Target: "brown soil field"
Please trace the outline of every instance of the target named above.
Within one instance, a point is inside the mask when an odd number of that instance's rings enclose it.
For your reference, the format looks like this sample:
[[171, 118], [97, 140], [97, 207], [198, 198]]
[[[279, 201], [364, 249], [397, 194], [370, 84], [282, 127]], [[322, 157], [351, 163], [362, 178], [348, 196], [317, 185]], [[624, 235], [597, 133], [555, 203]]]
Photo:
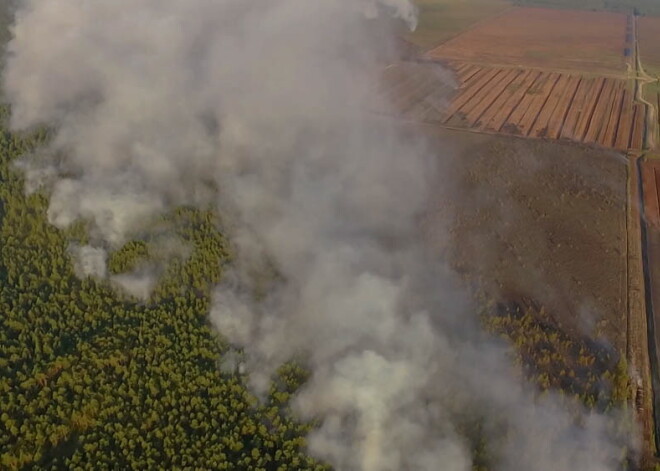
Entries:
[[634, 112], [634, 116], [632, 134], [630, 148], [634, 150], [642, 150], [644, 143], [644, 136], [646, 116], [646, 106], [641, 104], [634, 104], [633, 108]]
[[565, 70], [580, 70], [590, 73], [625, 74], [627, 60], [625, 56], [627, 16], [619, 13], [535, 8], [517, 8], [483, 22], [428, 52], [425, 56], [430, 59], [450, 59], [492, 64], [536, 67]]
[[624, 94], [619, 125], [619, 131], [617, 134], [615, 142], [615, 148], [620, 149], [625, 149], [630, 147], [630, 141], [634, 116], [633, 111], [632, 91], [626, 90]]
[[639, 51], [640, 57], [644, 67], [648, 73], [654, 76], [660, 76], [660, 46], [660, 17], [640, 17], [638, 20], [638, 31]]
[[[425, 225], [438, 253], [450, 262], [469, 284], [478, 286], [491, 300], [499, 301], [530, 299], [540, 306], [566, 331], [577, 332], [604, 339], [622, 352], [626, 349], [627, 286], [626, 281], [626, 203], [627, 160], [618, 153], [573, 144], [444, 130], [433, 127], [443, 146], [441, 170], [443, 180]], [[432, 236], [443, 233], [447, 220], [451, 221], [450, 238]]]
[[481, 79], [461, 86], [447, 112], [444, 122], [448, 125], [529, 137], [554, 139], [563, 138], [627, 151], [630, 141], [635, 145], [641, 145], [640, 133], [643, 129], [643, 107], [635, 107], [636, 113], [628, 112], [632, 107], [632, 95], [625, 80], [610, 78], [588, 78], [575, 75], [517, 69], [484, 68], [491, 72], [476, 72]]
[[[386, 99], [381, 99], [373, 105], [374, 111], [385, 114], [398, 114], [407, 119], [423, 122], [439, 122], [443, 120], [451, 102], [453, 91], [456, 86], [456, 80], [451, 72], [444, 67], [436, 64], [411, 62], [404, 62], [388, 66], [385, 70], [379, 85], [381, 93]], [[481, 72], [480, 68], [474, 72]], [[383, 107], [387, 102], [387, 108]]]
[[441, 65], [431, 62], [410, 62], [390, 66], [385, 74], [384, 91], [395, 104], [396, 113], [407, 119], [491, 133], [499, 133], [531, 138], [564, 139], [625, 151], [642, 149], [646, 107], [640, 104], [633, 104], [633, 95], [628, 82], [622, 79], [602, 77], [590, 77], [573, 74], [516, 68], [479, 66], [456, 61], [448, 64], [455, 72], [455, 83]]

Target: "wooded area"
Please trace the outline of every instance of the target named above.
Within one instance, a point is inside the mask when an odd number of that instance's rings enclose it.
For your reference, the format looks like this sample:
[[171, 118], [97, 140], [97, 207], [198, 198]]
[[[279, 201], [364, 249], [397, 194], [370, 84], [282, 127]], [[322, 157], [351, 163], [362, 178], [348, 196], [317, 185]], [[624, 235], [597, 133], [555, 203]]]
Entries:
[[[248, 392], [240, 375], [223, 373], [217, 368], [226, 346], [207, 324], [211, 286], [219, 280], [223, 263], [228, 257], [227, 244], [217, 229], [217, 220], [211, 213], [183, 207], [167, 217], [178, 230], [180, 237], [190, 242], [193, 250], [188, 258], [173, 260], [148, 305], [124, 297], [102, 282], [75, 278], [67, 247], [71, 240], [85, 239], [81, 225], [63, 233], [46, 221], [47, 199], [42, 195], [24, 196], [23, 181], [11, 162], [46, 139], [44, 131], [28, 137], [12, 135], [3, 128], [0, 132], [0, 324], [0, 469], [151, 469], [316, 470], [328, 469], [303, 453], [309, 425], [296, 423], [288, 412], [288, 401], [307, 373], [293, 365], [283, 366], [267, 400], [261, 404]], [[148, 242], [132, 242], [110, 257], [110, 271], [123, 271], [148, 252]], [[3, 122], [8, 110], [3, 108]]]

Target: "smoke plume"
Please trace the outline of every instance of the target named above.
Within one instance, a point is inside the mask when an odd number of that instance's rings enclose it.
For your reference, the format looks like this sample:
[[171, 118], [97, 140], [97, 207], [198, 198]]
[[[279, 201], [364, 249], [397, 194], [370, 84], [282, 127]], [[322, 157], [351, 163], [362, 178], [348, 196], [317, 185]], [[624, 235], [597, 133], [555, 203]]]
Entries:
[[[498, 469], [516, 471], [615, 470], [621, 451], [610, 441], [608, 417], [584, 414], [579, 426], [556, 397], [534, 398], [508, 367], [506, 352], [479, 332], [472, 307], [451, 274], [426, 252], [417, 227], [446, 149], [431, 146], [419, 133], [370, 112], [388, 106], [374, 91], [386, 59], [395, 49], [387, 17], [394, 15], [413, 27], [416, 10], [405, 0], [24, 0], [17, 12], [3, 86], [12, 107], [12, 127], [24, 129], [46, 124], [55, 130], [50, 149], [23, 162], [29, 186], [45, 185], [51, 196], [48, 218], [60, 228], [80, 219], [91, 222], [93, 247], [78, 248], [73, 252], [93, 258], [78, 266], [81, 273], [105, 275], [104, 254], [97, 249], [116, 248], [149, 225], [149, 220], [178, 205], [214, 205], [221, 213], [237, 254], [234, 270], [216, 291], [210, 320], [237, 349], [244, 349], [243, 364], [255, 393], [264, 392], [276, 367], [302, 354], [313, 375], [294, 402], [299, 416], [321, 418], [321, 425], [309, 438], [310, 453], [327, 460], [339, 470], [384, 471], [470, 471], [475, 457], [464, 424], [478, 423]], [[266, 260], [277, 270], [266, 295], [256, 299], [249, 291], [249, 275]], [[125, 276], [118, 281], [142, 293], [149, 285]]]

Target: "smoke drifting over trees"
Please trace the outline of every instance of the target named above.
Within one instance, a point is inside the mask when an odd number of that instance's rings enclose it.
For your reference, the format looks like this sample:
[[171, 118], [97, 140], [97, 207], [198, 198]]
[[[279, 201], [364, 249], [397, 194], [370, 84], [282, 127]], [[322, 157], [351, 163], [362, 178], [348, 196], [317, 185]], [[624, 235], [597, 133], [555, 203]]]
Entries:
[[[256, 392], [264, 392], [276, 367], [293, 358], [304, 358], [312, 376], [296, 401], [296, 411], [305, 418], [321, 418], [321, 425], [309, 438], [310, 452], [342, 470], [468, 470], [473, 466], [473, 449], [464, 431], [466, 423], [479, 423], [497, 470], [614, 470], [621, 458], [619, 445], [610, 439], [609, 417], [584, 414], [579, 426], [554, 397], [536, 398], [511, 373], [504, 351], [481, 334], [463, 293], [440, 261], [429, 260], [418, 235], [417, 218], [424, 209], [440, 149], [432, 148], [418, 134], [371, 114], [382, 58], [394, 49], [382, 40], [389, 23], [378, 20], [392, 13], [414, 26], [414, 9], [407, 1], [211, 0], [32, 0], [23, 2], [17, 14], [3, 83], [15, 130], [49, 124], [55, 130], [50, 148], [23, 160], [29, 187], [45, 186], [51, 193], [49, 219], [60, 228], [82, 219], [90, 221], [92, 247], [77, 248], [80, 271], [105, 276], [104, 256], [98, 249], [114, 249], [146, 230], [162, 212], [184, 205], [217, 208], [237, 252], [233, 271], [217, 289], [210, 320], [237, 349]], [[251, 283], [267, 266], [274, 271], [257, 297]], [[124, 283], [141, 283], [138, 276]]]

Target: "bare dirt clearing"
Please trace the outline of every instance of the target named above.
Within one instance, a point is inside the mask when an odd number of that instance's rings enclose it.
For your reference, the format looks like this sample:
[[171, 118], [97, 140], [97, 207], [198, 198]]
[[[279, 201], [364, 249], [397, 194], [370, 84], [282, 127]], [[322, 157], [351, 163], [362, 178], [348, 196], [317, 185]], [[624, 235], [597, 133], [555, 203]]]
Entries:
[[627, 45], [626, 39], [627, 15], [614, 13], [533, 8], [516, 8], [494, 18], [485, 21], [426, 53], [429, 59], [458, 59], [491, 64], [524, 66], [566, 70], [578, 70], [590, 73], [625, 74], [627, 59], [624, 53]]

